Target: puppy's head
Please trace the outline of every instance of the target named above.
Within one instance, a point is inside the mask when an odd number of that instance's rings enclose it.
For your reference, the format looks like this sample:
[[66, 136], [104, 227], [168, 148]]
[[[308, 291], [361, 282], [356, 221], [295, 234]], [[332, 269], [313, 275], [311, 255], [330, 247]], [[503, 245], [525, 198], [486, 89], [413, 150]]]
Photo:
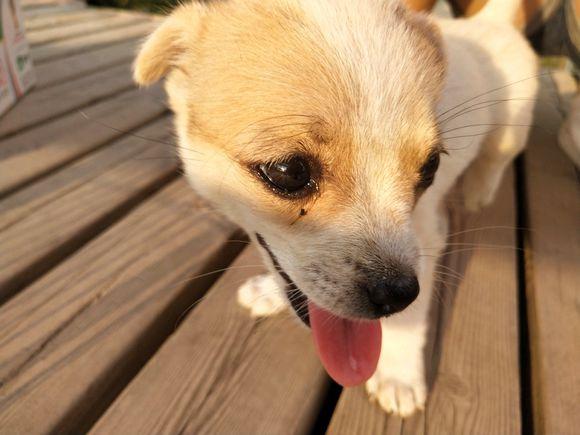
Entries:
[[444, 63], [437, 30], [426, 18], [410, 13], [396, 1], [308, 0], [244, 1], [227, 0], [206, 4], [190, 4], [179, 7], [145, 43], [135, 65], [135, 79], [144, 86], [166, 76], [171, 106], [175, 112], [181, 154], [187, 175], [195, 188], [226, 215], [258, 239], [271, 264], [303, 300], [308, 299], [337, 315], [350, 318], [375, 318], [400, 311], [415, 299], [419, 290], [417, 279], [418, 250], [412, 223], [413, 210], [419, 198], [433, 181], [441, 152], [434, 110], [443, 83]]

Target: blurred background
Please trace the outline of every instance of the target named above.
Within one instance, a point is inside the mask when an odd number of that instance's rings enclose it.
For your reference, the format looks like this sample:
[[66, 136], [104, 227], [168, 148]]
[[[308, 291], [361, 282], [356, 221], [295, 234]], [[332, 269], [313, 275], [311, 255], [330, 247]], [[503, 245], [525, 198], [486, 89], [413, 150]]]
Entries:
[[117, 7], [119, 8], [132, 9], [156, 13], [163, 13], [169, 10], [180, 2], [177, 0], [89, 0], [88, 4], [95, 6]]
[[[570, 57], [576, 64], [580, 63], [580, 35], [579, 24], [580, 0], [532, 0], [524, 2], [518, 18], [518, 26], [525, 31], [534, 47], [544, 55], [565, 55]], [[435, 9], [438, 14], [452, 14], [458, 16], [468, 16], [475, 15], [485, 4], [487, 0], [405, 0], [415, 10], [430, 10]], [[114, 7], [156, 13], [166, 13], [179, 4], [179, 0], [88, 0], [88, 5], [107, 7]], [[554, 58], [546, 61], [554, 63]]]

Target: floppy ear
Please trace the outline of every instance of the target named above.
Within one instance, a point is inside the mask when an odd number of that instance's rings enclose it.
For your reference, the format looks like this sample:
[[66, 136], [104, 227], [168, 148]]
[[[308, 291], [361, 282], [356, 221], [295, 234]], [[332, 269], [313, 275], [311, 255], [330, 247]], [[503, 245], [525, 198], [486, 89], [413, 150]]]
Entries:
[[141, 48], [134, 64], [134, 81], [143, 86], [150, 85], [164, 77], [177, 63], [181, 55], [187, 48], [187, 43], [194, 43], [199, 31], [201, 21], [206, 8], [203, 4], [191, 3], [177, 8], [168, 19], [149, 36]]
[[146, 86], [154, 83], [166, 75], [173, 64], [180, 51], [178, 39], [179, 37], [179, 29], [175, 24], [171, 17], [157, 29], [148, 38], [142, 46], [136, 59], [134, 65], [134, 81], [140, 85]]

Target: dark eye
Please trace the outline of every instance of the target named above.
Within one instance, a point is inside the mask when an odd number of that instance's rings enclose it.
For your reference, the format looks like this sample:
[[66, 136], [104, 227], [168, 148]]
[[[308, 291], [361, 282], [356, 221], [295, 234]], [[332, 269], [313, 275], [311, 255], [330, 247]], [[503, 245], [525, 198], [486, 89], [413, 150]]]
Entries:
[[310, 170], [308, 164], [302, 157], [295, 156], [283, 162], [259, 164], [258, 170], [263, 179], [272, 187], [286, 194], [291, 194], [302, 190], [312, 184]]
[[428, 187], [432, 184], [434, 180], [435, 174], [439, 166], [440, 160], [440, 156], [439, 152], [434, 152], [436, 153], [432, 153], [421, 169], [420, 174], [420, 179], [418, 187], [422, 189], [426, 189]]

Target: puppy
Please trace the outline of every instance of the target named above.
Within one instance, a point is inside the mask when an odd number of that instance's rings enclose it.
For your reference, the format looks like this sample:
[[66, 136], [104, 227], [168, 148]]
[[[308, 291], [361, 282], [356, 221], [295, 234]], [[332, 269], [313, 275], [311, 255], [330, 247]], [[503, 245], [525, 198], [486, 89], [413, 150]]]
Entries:
[[426, 391], [422, 352], [425, 342], [428, 310], [437, 258], [445, 247], [447, 224], [441, 201], [462, 173], [466, 208], [476, 210], [492, 201], [506, 167], [525, 145], [537, 86], [535, 54], [510, 24], [520, 2], [513, 0], [491, 0], [479, 16], [464, 20], [436, 20], [410, 12], [399, 0], [226, 0], [217, 2], [182, 4], [144, 43], [135, 65], [135, 80], [145, 86], [167, 76], [166, 86], [175, 118], [183, 167], [194, 189], [245, 230], [260, 248], [272, 274], [252, 279], [240, 289], [238, 299], [256, 315], [273, 314], [289, 302], [299, 318], [311, 326], [317, 350], [329, 375], [346, 387], [367, 381], [368, 393], [386, 410], [406, 417], [425, 405]]

